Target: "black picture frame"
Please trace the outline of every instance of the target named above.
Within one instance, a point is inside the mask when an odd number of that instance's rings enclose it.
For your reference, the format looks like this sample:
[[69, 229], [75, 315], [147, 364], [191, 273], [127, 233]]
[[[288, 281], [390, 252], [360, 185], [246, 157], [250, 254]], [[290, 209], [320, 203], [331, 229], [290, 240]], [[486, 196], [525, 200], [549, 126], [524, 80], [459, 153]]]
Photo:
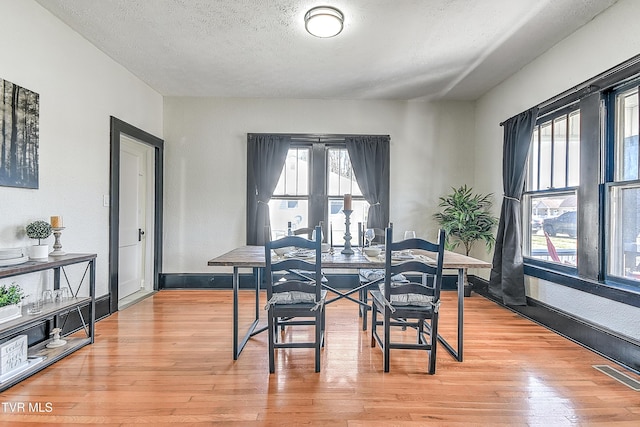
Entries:
[[39, 189], [39, 94], [3, 79], [0, 79], [0, 186], [15, 187], [34, 189]]

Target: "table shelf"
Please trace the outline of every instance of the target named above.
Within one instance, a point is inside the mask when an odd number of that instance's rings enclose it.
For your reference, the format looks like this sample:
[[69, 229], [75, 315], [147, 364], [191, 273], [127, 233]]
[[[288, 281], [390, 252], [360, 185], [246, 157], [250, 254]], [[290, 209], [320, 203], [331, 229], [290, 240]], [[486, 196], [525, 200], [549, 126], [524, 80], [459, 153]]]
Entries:
[[[68, 342], [64, 345], [54, 348], [47, 348], [48, 339], [28, 347], [28, 364], [0, 377], [0, 391], [3, 391], [87, 345], [92, 344], [94, 340], [95, 314], [95, 254], [67, 254], [60, 257], [50, 257], [46, 260], [40, 261], [30, 261], [24, 264], [0, 268], [0, 278], [6, 278], [40, 271], [53, 270], [54, 274], [54, 289], [60, 289], [60, 270], [66, 266], [86, 262], [89, 275], [89, 297], [74, 297], [63, 301], [51, 302], [44, 304], [41, 312], [33, 315], [27, 313], [27, 307], [23, 305], [21, 317], [0, 324], [0, 343], [20, 335], [32, 328], [42, 324], [46, 325], [49, 332], [54, 327], [60, 315], [78, 311], [86, 337], [71, 335], [62, 338]], [[83, 307], [88, 307], [88, 314], [86, 318], [80, 311]], [[85, 276], [83, 276], [78, 287], [82, 286]]]

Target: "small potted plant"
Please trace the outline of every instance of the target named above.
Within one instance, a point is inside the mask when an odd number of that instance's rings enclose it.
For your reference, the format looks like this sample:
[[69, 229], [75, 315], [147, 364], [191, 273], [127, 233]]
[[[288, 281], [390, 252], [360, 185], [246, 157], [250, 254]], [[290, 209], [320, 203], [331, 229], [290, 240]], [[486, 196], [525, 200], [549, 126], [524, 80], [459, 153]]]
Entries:
[[0, 323], [2, 323], [17, 318], [21, 316], [22, 300], [24, 296], [22, 289], [17, 283], [13, 283], [9, 286], [4, 285], [0, 286]]
[[31, 223], [26, 226], [26, 233], [29, 238], [38, 239], [38, 245], [31, 246], [31, 253], [30, 258], [35, 259], [41, 259], [48, 258], [48, 244], [41, 244], [41, 240], [49, 237], [52, 233], [52, 229], [49, 223], [39, 220]]

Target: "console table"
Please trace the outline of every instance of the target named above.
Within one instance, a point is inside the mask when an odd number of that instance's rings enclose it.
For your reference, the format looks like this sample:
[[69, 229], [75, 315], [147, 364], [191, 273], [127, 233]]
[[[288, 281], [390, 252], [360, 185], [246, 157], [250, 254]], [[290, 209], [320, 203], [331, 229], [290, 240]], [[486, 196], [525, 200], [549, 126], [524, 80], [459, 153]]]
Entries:
[[[94, 342], [95, 312], [95, 266], [96, 254], [67, 254], [62, 256], [50, 257], [45, 260], [31, 260], [22, 264], [5, 267], [0, 267], [0, 279], [8, 278], [31, 273], [53, 270], [53, 282], [54, 290], [60, 288], [62, 274], [71, 292], [71, 298], [60, 301], [49, 302], [44, 304], [42, 310], [39, 314], [28, 314], [26, 304], [22, 308], [22, 316], [18, 318], [0, 324], [0, 343], [23, 334], [31, 328], [46, 322], [48, 332], [58, 326], [59, 316], [77, 311], [79, 315], [86, 337], [76, 336], [65, 337], [67, 344], [54, 348], [46, 348], [48, 339], [28, 347], [28, 364], [21, 369], [8, 373], [6, 378], [0, 379], [0, 391], [3, 391], [81, 348]], [[64, 268], [69, 265], [87, 263], [82, 277], [74, 289]], [[89, 297], [82, 297], [77, 295], [88, 273]], [[86, 320], [81, 310], [82, 307], [88, 307], [89, 312]]]

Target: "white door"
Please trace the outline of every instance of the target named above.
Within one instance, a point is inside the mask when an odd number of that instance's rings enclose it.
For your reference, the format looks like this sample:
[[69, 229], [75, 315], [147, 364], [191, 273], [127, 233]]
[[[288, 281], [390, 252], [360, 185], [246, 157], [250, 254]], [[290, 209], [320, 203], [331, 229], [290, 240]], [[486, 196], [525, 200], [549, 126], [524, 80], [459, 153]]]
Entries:
[[149, 201], [148, 197], [153, 195], [152, 180], [147, 172], [154, 169], [149, 165], [153, 157], [153, 149], [145, 144], [123, 136], [121, 140], [120, 153], [120, 185], [119, 208], [119, 238], [118, 299], [121, 300], [134, 293], [145, 289], [150, 286], [150, 281], [146, 279], [150, 274], [151, 269], [150, 262], [152, 258], [147, 254], [152, 245], [148, 238], [147, 229], [152, 230], [152, 219], [148, 219], [153, 209], [153, 203]]

